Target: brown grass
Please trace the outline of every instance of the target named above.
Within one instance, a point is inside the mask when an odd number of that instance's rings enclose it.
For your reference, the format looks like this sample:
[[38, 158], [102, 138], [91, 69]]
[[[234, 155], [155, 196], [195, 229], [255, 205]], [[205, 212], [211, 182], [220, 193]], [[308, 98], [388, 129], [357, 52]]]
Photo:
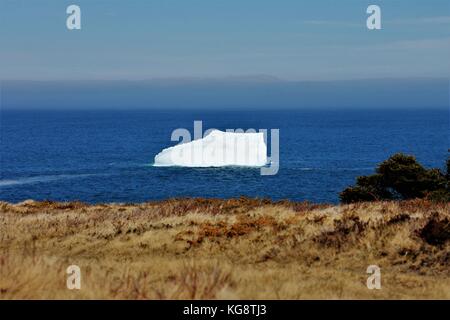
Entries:
[[[424, 200], [366, 203], [336, 206], [242, 198], [229, 200], [207, 199], [177, 199], [139, 204], [105, 204], [89, 205], [78, 202], [61, 203], [28, 201], [18, 204], [0, 203], [0, 299], [218, 299], [394, 299], [398, 298], [427, 299], [450, 299], [450, 204], [436, 204]], [[79, 265], [82, 272], [82, 290], [67, 290], [66, 285], [66, 268], [73, 264]], [[378, 265], [382, 273], [382, 290], [369, 290], [366, 286], [366, 267], [373, 264]]]

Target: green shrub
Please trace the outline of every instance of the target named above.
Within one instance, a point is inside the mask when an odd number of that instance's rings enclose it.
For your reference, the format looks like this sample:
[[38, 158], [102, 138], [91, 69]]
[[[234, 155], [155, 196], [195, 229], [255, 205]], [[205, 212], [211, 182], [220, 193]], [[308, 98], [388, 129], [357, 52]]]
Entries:
[[447, 171], [445, 174], [438, 169], [426, 169], [416, 160], [414, 156], [399, 153], [392, 156], [378, 165], [375, 174], [367, 176], [361, 176], [357, 178], [355, 186], [351, 186], [347, 188], [340, 193], [340, 200], [344, 203], [349, 203], [365, 201], [389, 200], [398, 199], [428, 198], [437, 201], [449, 201], [450, 197], [449, 183], [450, 163], [450, 159], [447, 160]]

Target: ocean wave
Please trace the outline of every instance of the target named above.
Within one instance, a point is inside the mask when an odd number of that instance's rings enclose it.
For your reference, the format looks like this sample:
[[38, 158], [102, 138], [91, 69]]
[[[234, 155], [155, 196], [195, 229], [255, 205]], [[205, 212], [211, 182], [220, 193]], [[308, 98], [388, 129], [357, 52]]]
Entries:
[[8, 186], [17, 185], [29, 184], [40, 183], [50, 182], [63, 179], [71, 179], [88, 177], [92, 176], [96, 176], [99, 174], [62, 174], [58, 175], [45, 175], [30, 177], [26, 177], [15, 179], [8, 179], [0, 180], [0, 187], [4, 187]]

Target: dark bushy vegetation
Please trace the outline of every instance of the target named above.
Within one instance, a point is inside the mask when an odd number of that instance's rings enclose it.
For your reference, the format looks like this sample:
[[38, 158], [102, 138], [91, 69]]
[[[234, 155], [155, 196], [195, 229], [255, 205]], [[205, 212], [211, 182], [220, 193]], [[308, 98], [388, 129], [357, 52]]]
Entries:
[[361, 176], [357, 178], [355, 186], [351, 186], [347, 188], [340, 193], [341, 202], [346, 203], [351, 203], [365, 201], [394, 200], [402, 200], [418, 198], [426, 198], [435, 201], [450, 202], [450, 158], [446, 162], [447, 169], [445, 173], [438, 169], [426, 169], [412, 156], [399, 153], [392, 156], [378, 165], [375, 174], [367, 176]]

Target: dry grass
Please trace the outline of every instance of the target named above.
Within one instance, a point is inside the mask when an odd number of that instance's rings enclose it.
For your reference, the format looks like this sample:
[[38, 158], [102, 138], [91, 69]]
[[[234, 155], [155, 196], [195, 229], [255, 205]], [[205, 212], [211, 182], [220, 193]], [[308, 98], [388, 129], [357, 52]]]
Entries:
[[[92, 299], [302, 299], [429, 298], [450, 299], [450, 205], [422, 201], [364, 203], [341, 206], [315, 205], [307, 203], [277, 202], [243, 198], [229, 200], [179, 199], [139, 204], [108, 204], [88, 205], [76, 202], [64, 203], [27, 201], [19, 204], [0, 203], [0, 299]], [[82, 272], [82, 290], [67, 290], [65, 269], [72, 264], [80, 265]], [[368, 290], [366, 286], [366, 267], [372, 264], [380, 266], [382, 274], [382, 290]]]

